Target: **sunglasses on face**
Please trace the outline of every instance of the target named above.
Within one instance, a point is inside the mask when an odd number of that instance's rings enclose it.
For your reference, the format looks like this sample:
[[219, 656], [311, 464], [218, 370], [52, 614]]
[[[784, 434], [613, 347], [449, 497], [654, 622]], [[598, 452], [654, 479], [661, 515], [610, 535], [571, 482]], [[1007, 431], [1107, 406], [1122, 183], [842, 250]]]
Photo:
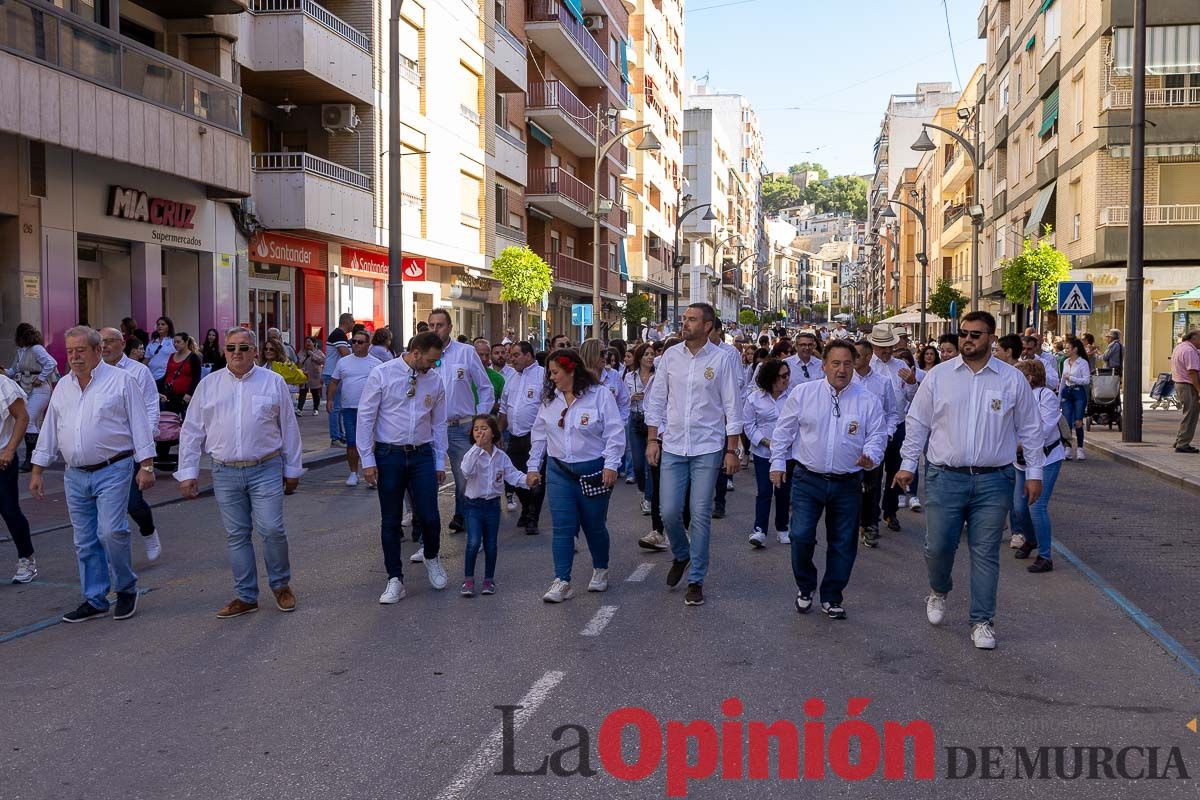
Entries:
[[354, 341], [353, 339], [353, 344], [358, 345], [365, 345], [369, 344], [369, 340], [365, 340], [355, 339]]
[[228, 353], [241, 352], [246, 352], [250, 350], [251, 346], [247, 344], [226, 344], [225, 349]]
[[987, 334], [983, 331], [973, 330], [958, 330], [958, 338], [966, 338], [968, 337], [973, 340], [978, 340]]

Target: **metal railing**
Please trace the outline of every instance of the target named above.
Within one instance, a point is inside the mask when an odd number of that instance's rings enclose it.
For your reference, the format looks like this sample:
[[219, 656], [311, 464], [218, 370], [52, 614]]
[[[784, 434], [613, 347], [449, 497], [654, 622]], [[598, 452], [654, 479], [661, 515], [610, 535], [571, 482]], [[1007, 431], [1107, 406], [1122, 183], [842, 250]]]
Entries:
[[21, 0], [5, 0], [0, 5], [0, 49], [46, 65], [81, 79], [183, 114], [203, 122], [240, 134], [242, 93], [239, 87], [205, 71], [114, 33], [108, 29], [45, 4]]
[[527, 239], [525, 232], [511, 226], [497, 222], [496, 227], [497, 235], [511, 241], [515, 241], [521, 243], [525, 243]]
[[495, 132], [498, 137], [523, 152], [527, 151], [527, 146], [525, 142], [502, 127], [498, 123], [495, 127]]
[[366, 191], [371, 191], [371, 177], [328, 160], [303, 152], [264, 152], [252, 154], [252, 170], [257, 173], [284, 172], [303, 172], [342, 183]]
[[587, 211], [590, 211], [594, 195], [592, 189], [560, 167], [530, 168], [528, 186], [526, 191], [527, 195], [559, 195], [572, 201]]
[[400, 76], [414, 86], [419, 88], [421, 85], [421, 75], [418, 62], [400, 54]]
[[[551, 254], [546, 259], [554, 271], [554, 278], [558, 280], [588, 286], [592, 284], [593, 271], [591, 263], [560, 252]], [[602, 274], [606, 271], [601, 269]]]
[[419, 210], [423, 208], [423, 199], [419, 194], [403, 191], [401, 193], [401, 206], [405, 208], [414, 208]]
[[[1193, 106], [1200, 105], [1200, 86], [1187, 87], [1146, 89], [1146, 107], [1164, 107]], [[1128, 109], [1132, 107], [1132, 89], [1112, 89], [1105, 95], [1104, 106], [1105, 110], [1116, 109]]]
[[249, 11], [254, 14], [302, 13], [368, 54], [372, 51], [369, 37], [351, 26], [313, 0], [249, 0]]
[[506, 26], [498, 21], [494, 22], [494, 30], [504, 39], [521, 53], [525, 55], [526, 49], [524, 43], [519, 40], [513, 33], [508, 30]]
[[460, 116], [461, 116], [473, 125], [478, 126], [481, 122], [481, 118], [477, 110], [464, 104], [460, 104]]
[[594, 140], [596, 127], [596, 117], [567, 86], [558, 80], [543, 81], [528, 84], [526, 104], [526, 109], [558, 109]]
[[[1200, 224], [1200, 203], [1189, 205], [1168, 205], [1144, 206], [1143, 224], [1152, 225]], [[1129, 225], [1129, 206], [1101, 207], [1099, 224], [1103, 226], [1112, 225]]]
[[612, 88], [628, 103], [628, 87], [624, 84], [620, 68], [610, 60], [603, 46], [593, 38], [578, 20], [568, 11], [560, 0], [527, 0], [526, 13], [526, 23], [553, 21], [558, 22], [582, 49], [589, 60], [601, 76], [605, 77]]
[[943, 230], [949, 229], [954, 224], [965, 216], [967, 211], [967, 206], [965, 204], [952, 207], [944, 213], [944, 221]]

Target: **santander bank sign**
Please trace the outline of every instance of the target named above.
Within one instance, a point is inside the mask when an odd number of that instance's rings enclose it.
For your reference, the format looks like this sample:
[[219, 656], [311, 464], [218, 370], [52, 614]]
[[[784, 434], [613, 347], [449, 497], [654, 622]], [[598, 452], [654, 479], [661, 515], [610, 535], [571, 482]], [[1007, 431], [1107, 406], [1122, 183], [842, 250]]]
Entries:
[[293, 237], [270, 233], [260, 232], [250, 242], [250, 254], [252, 259], [261, 262], [303, 268], [321, 268], [320, 248], [323, 244]]

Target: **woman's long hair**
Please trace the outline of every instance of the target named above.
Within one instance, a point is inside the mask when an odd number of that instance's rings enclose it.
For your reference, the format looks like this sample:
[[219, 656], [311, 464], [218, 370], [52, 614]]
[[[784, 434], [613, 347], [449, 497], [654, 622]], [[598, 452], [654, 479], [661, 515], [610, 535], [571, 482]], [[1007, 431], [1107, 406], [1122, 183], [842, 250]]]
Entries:
[[555, 399], [557, 389], [551, 376], [550, 365], [554, 362], [573, 375], [572, 395], [579, 397], [592, 387], [598, 385], [598, 379], [585, 365], [578, 352], [573, 349], [560, 348], [550, 353], [546, 361], [546, 372], [542, 403], [547, 404]]

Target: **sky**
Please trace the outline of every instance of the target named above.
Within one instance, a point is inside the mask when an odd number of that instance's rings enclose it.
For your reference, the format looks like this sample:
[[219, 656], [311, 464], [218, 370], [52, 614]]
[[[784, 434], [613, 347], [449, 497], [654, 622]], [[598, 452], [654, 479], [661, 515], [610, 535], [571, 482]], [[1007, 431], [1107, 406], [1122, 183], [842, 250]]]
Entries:
[[776, 172], [803, 161], [820, 161], [832, 175], [873, 173], [873, 147], [890, 94], [912, 93], [917, 82], [949, 81], [960, 90], [945, 15], [947, 9], [959, 76], [965, 82], [985, 56], [985, 41], [976, 38], [980, 0], [944, 0], [919, 0], [685, 0], [685, 75], [699, 79], [706, 74], [712, 91], [746, 94], [758, 114], [764, 137], [767, 168]]

